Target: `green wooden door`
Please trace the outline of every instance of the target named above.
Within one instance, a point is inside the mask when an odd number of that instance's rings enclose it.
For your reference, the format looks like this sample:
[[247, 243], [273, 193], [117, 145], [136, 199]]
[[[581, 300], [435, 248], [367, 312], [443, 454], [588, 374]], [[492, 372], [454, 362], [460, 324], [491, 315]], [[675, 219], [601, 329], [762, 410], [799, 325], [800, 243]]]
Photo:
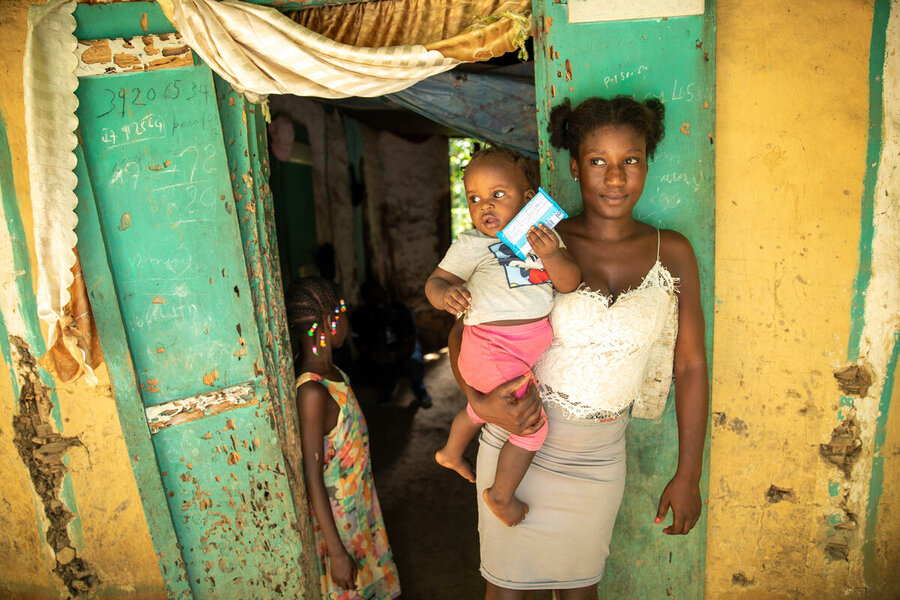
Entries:
[[[272, 379], [279, 379], [262, 344], [274, 345], [270, 331], [261, 335], [238, 218], [233, 170], [229, 168], [212, 73], [204, 64], [149, 72], [81, 77], [78, 114], [82, 156], [79, 166], [79, 246], [131, 458], [169, 595], [200, 598], [304, 597], [306, 569], [300, 567], [304, 549], [300, 534], [307, 515], [298, 519], [280, 438], [281, 409], [271, 396]], [[242, 181], [250, 198], [255, 186]]]
[[[570, 12], [614, 11], [614, 4], [579, 0], [535, 0], [535, 74], [543, 184], [569, 211], [581, 212], [577, 183], [572, 182], [566, 154], [551, 148], [546, 131], [549, 111], [568, 97], [574, 105], [591, 96], [631, 95], [642, 100], [648, 97], [660, 98], [666, 106], [666, 136], [650, 169], [644, 193], [636, 208], [637, 218], [650, 224], [679, 231], [691, 241], [698, 258], [703, 289], [702, 301], [707, 323], [707, 350], [711, 366], [714, 268], [714, 113], [715, 17], [713, 1], [706, 1], [705, 14], [640, 20], [570, 23]], [[703, 598], [706, 522], [705, 515], [690, 535], [670, 537], [660, 534], [661, 526], [653, 525], [660, 493], [675, 471], [678, 442], [672, 397], [659, 423], [634, 419], [629, 426], [626, 491], [615, 529], [605, 576], [600, 586], [602, 598]], [[647, 3], [623, 3], [620, 8], [630, 10]], [[707, 474], [701, 484], [706, 499]], [[699, 3], [678, 1], [668, 5]]]

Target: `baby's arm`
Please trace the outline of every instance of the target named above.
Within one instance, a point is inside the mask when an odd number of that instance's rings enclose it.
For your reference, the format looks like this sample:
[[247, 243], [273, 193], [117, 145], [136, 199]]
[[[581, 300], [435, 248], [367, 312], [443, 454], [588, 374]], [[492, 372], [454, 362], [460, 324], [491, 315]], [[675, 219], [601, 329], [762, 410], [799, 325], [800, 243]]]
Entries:
[[536, 255], [541, 259], [545, 270], [556, 290], [563, 293], [571, 292], [577, 288], [581, 281], [581, 270], [574, 261], [566, 248], [560, 246], [560, 238], [548, 227], [542, 223], [537, 226], [532, 226], [526, 235], [528, 241]]
[[323, 385], [311, 381], [305, 383], [298, 388], [297, 400], [299, 408], [304, 475], [310, 503], [325, 539], [328, 553], [331, 560], [332, 578], [337, 585], [345, 589], [355, 589], [357, 566], [355, 561], [344, 546], [337, 530], [323, 476], [324, 460], [324, 451], [323, 444], [327, 403], [332, 401]]
[[471, 295], [464, 285], [465, 281], [459, 277], [439, 267], [429, 276], [425, 286], [425, 293], [430, 303], [438, 310], [445, 310], [453, 315], [458, 316], [468, 311], [471, 305]]

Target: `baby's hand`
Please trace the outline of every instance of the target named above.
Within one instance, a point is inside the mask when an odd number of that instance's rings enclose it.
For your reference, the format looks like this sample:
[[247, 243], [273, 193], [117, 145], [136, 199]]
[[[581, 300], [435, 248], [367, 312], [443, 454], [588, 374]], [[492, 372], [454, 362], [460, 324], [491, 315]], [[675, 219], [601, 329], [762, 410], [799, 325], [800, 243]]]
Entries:
[[469, 310], [471, 306], [471, 295], [467, 288], [462, 285], [451, 285], [445, 291], [443, 295], [443, 304], [446, 311], [458, 317]]
[[558, 237], [553, 232], [546, 224], [540, 223], [539, 225], [531, 227], [527, 233], [526, 238], [535, 254], [542, 259], [551, 256], [559, 250], [560, 246]]

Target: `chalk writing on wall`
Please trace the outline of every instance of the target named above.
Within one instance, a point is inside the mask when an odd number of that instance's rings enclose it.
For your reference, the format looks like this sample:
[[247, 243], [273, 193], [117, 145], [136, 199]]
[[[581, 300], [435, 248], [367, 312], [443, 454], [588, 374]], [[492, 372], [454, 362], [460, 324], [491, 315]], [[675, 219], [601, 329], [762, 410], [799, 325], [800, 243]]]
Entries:
[[[245, 341], [235, 329], [235, 323], [253, 321], [249, 296], [238, 297], [232, 289], [248, 287], [236, 215], [226, 209], [232, 192], [211, 72], [203, 66], [176, 69], [81, 79], [79, 121], [96, 201], [105, 232], [111, 266], [136, 369], [142, 384], [155, 379], [154, 394], [145, 394], [144, 402], [154, 404], [209, 389], [202, 381], [203, 373], [220, 372], [218, 383], [255, 378]], [[128, 227], [122, 227], [123, 214], [128, 214]]]
[[617, 73], [607, 75], [603, 77], [604, 86], [608, 88], [613, 85], [619, 84], [628, 79], [636, 75], [640, 75], [648, 71], [648, 67], [644, 65], [641, 65], [635, 68], [627, 70], [623, 70]]

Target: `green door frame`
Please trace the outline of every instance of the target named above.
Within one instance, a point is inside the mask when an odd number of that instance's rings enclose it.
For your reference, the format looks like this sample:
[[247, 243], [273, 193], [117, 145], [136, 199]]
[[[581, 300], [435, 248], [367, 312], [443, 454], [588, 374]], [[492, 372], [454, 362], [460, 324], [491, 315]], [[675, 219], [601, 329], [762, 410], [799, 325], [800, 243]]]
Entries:
[[[268, 185], [267, 145], [264, 119], [258, 107], [247, 102], [226, 83], [213, 75], [229, 170], [232, 176], [234, 198], [262, 359], [254, 364], [257, 374], [263, 376], [264, 394], [260, 399], [276, 429], [284, 459], [295, 515], [292, 526], [299, 532], [302, 550], [299, 574], [305, 598], [319, 598], [318, 569], [308, 505], [303, 478], [292, 359], [287, 327], [274, 226], [273, 202]], [[167, 505], [167, 501], [141, 401], [140, 388], [127, 343], [127, 331], [119, 306], [103, 234], [93, 197], [89, 175], [80, 146], [78, 153], [78, 228], [79, 250], [116, 399], [124, 436], [169, 598], [192, 598], [187, 569]], [[75, 12], [77, 27], [75, 33], [80, 40], [173, 33], [174, 29], [154, 1], [97, 5], [79, 4]]]
[[[148, 430], [137, 377], [128, 347], [126, 330], [120, 310], [97, 211], [93, 203], [81, 199], [93, 199], [93, 190], [80, 144], [75, 150], [78, 161], [75, 172], [78, 179], [76, 191], [79, 201], [76, 210], [78, 221], [76, 232], [80, 257], [111, 383], [114, 393], [119, 418], [149, 530], [169, 598], [193, 598], [185, 564], [179, 547], [160, 474], [160, 469]], [[156, 506], [158, 510], [147, 510]]]
[[[552, 0], [533, 0], [535, 39], [535, 76], [542, 183], [568, 211], [581, 212], [578, 189], [569, 172], [567, 153], [551, 148], [547, 131], [550, 110], [567, 98], [575, 105], [592, 96], [632, 95], [641, 100], [648, 97], [659, 97], [666, 106], [666, 135], [652, 164], [642, 198], [636, 208], [636, 218], [656, 226], [673, 229], [685, 235], [694, 247], [700, 269], [708, 361], [711, 378], [713, 333], [715, 200], [714, 193], [715, 35], [715, 1], [707, 0], [705, 15], [629, 21], [568, 23], [568, 4]], [[658, 499], [676, 467], [678, 442], [673, 400], [658, 422], [634, 419], [629, 426], [626, 491], [617, 520], [604, 580], [599, 585], [603, 598], [643, 598], [672, 597], [698, 599], [703, 597], [707, 521], [704, 514], [695, 529], [687, 537], [661, 535], [661, 525], [654, 525]], [[708, 494], [708, 433], [700, 491], [705, 502]]]

